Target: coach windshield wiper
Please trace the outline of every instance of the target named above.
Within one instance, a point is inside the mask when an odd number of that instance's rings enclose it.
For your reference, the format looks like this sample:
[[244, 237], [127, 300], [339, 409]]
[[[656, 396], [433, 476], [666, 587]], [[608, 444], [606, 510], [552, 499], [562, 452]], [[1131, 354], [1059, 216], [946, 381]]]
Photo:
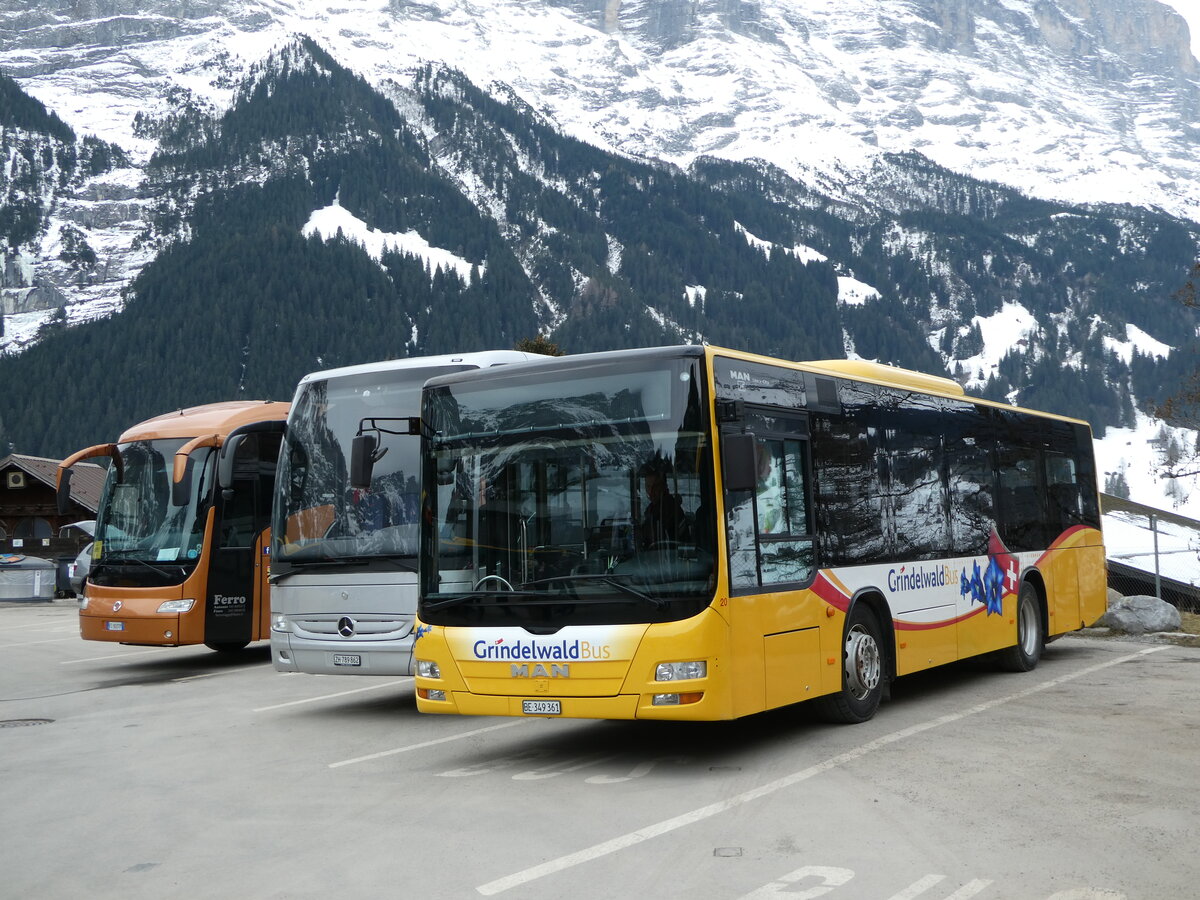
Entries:
[[584, 573], [570, 575], [549, 577], [526, 582], [521, 587], [527, 587], [535, 585], [574, 584], [581, 582], [590, 583], [599, 583], [613, 587], [626, 594], [648, 603], [656, 609], [663, 609], [667, 604], [664, 600], [647, 594], [627, 584], [617, 581], [613, 575], [601, 573]]

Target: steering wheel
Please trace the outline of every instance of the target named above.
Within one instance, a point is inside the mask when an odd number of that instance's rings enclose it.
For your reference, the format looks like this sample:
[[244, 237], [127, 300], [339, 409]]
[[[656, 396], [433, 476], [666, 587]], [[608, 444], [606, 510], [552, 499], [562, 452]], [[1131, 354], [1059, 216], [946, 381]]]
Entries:
[[500, 575], [496, 574], [489, 574], [479, 579], [474, 585], [472, 590], [477, 590], [486, 582], [493, 581], [497, 581], [507, 590], [511, 592], [515, 590], [512, 584]]

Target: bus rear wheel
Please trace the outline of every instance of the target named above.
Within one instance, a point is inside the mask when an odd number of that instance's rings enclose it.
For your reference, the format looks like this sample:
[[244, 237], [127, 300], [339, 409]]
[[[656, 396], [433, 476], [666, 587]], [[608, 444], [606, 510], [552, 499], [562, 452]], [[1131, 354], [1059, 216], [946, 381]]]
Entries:
[[849, 724], [863, 723], [873, 717], [881, 701], [884, 689], [884, 659], [880, 627], [873, 612], [863, 604], [855, 604], [847, 620], [842, 656], [842, 689], [837, 693], [822, 697], [817, 701], [821, 712], [828, 721]]
[[1027, 582], [1022, 585], [1018, 594], [1016, 617], [1016, 644], [1000, 651], [997, 658], [1001, 669], [1013, 672], [1024, 672], [1032, 670], [1038, 664], [1045, 642], [1045, 638], [1037, 589], [1031, 583]]
[[248, 641], [232, 641], [228, 642], [205, 642], [206, 647], [219, 653], [234, 653], [242, 650], [248, 645]]

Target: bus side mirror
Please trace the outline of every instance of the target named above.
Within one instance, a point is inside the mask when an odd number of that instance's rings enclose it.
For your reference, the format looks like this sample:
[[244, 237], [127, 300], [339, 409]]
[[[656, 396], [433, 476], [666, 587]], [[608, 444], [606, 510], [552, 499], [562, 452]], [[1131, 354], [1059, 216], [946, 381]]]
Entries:
[[235, 463], [239, 448], [247, 436], [243, 434], [232, 434], [223, 443], [218, 459], [218, 487], [224, 491], [231, 488], [234, 481]]
[[378, 438], [373, 434], [359, 434], [352, 439], [350, 463], [350, 486], [355, 489], [370, 490], [374, 463], [377, 459], [376, 450], [378, 443]]
[[754, 433], [740, 433], [738, 434], [727, 434], [722, 437], [721, 448], [725, 487], [727, 491], [747, 491], [755, 488], [757, 481], [757, 466], [756, 462], [757, 442]]
[[176, 507], [185, 507], [189, 504], [192, 487], [194, 460], [189, 458], [186, 463], [181, 479], [172, 483], [171, 503]]
[[437, 457], [436, 464], [436, 476], [437, 484], [442, 486], [453, 484], [455, 480], [457, 472], [457, 462], [455, 458], [446, 455]]
[[60, 516], [66, 515], [69, 511], [70, 499], [70, 483], [72, 475], [72, 470], [68, 468], [62, 470], [57, 487], [56, 494], [57, 511]]

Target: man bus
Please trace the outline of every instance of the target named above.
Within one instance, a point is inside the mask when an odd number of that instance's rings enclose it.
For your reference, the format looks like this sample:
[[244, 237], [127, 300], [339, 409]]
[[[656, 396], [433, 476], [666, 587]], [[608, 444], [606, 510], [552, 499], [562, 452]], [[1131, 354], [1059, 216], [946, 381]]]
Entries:
[[[951, 380], [856, 360], [796, 363], [710, 347], [675, 347], [583, 355], [509, 367], [484, 378], [470, 372], [432, 379], [425, 388], [422, 422], [425, 466], [415, 683], [419, 710], [428, 713], [713, 720], [734, 718], [813, 698], [834, 721], [861, 722], [873, 716], [890, 679], [968, 657], [993, 653], [1005, 669], [1034, 668], [1047, 639], [1092, 623], [1105, 609], [1105, 567], [1090, 429], [1085, 422], [970, 398]], [[685, 516], [670, 538], [645, 533], [649, 499], [639, 474], [649, 465], [662, 476]]]
[[[408, 424], [419, 416], [421, 386], [431, 376], [532, 360], [538, 356], [513, 350], [391, 360], [312, 373], [300, 380], [292, 404], [276, 487], [272, 556], [272, 660], [277, 671], [325, 674], [411, 675], [412, 626], [416, 607], [416, 561], [420, 491], [419, 439]], [[355, 447], [371, 443], [356, 487], [350, 470]]]
[[78, 452], [60, 464], [57, 477], [60, 500], [69, 492], [70, 467], [84, 458], [108, 457], [111, 461], [97, 515], [91, 564], [80, 603], [80, 628], [83, 639], [128, 644], [174, 646], [202, 643], [216, 651], [235, 651], [268, 636], [267, 565], [268, 534], [275, 470], [288, 403], [265, 401], [232, 401], [187, 408], [153, 418], [127, 429], [114, 444], [97, 445]]

